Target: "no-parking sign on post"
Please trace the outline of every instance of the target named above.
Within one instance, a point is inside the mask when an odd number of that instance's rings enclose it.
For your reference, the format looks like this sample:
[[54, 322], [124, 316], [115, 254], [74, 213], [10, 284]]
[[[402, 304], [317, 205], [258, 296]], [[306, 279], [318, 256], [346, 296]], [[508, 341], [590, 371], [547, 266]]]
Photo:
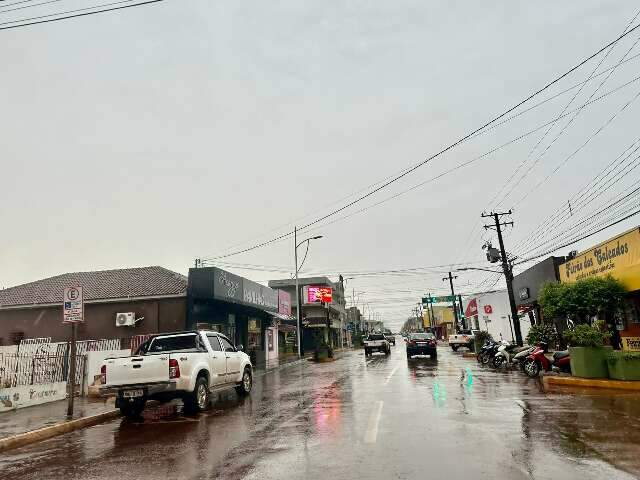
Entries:
[[83, 300], [83, 291], [82, 287], [68, 287], [64, 288], [63, 309], [64, 310], [63, 323], [76, 323], [84, 321]]

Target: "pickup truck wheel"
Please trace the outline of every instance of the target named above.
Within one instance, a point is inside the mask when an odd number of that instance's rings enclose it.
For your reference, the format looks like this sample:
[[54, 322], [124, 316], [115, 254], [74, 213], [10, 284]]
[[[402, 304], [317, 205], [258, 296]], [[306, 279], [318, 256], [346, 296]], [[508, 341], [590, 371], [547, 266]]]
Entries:
[[197, 413], [205, 410], [208, 408], [210, 400], [209, 390], [207, 380], [205, 377], [201, 376], [197, 380], [193, 392], [192, 392], [184, 398], [184, 405], [186, 413]]
[[240, 395], [247, 395], [251, 392], [252, 386], [252, 376], [250, 368], [245, 368], [242, 378], [241, 382], [236, 388], [236, 392]]
[[455, 352], [458, 350], [459, 346], [460, 345], [451, 345], [452, 350]]
[[140, 416], [145, 407], [146, 399], [135, 399], [134, 401], [130, 401], [122, 399], [118, 404], [119, 409], [122, 415], [128, 418], [136, 418]]

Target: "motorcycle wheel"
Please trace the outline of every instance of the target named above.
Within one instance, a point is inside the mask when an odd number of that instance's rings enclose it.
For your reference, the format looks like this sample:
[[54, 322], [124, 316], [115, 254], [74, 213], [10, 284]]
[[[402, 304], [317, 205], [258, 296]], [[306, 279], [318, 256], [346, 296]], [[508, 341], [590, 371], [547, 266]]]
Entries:
[[490, 354], [485, 353], [483, 357], [482, 358], [482, 362], [480, 362], [484, 365], [487, 365], [491, 359], [492, 358], [488, 355]]
[[506, 359], [501, 355], [497, 355], [493, 357], [492, 362], [492, 366], [497, 369], [498, 368], [500, 368], [504, 363]]
[[480, 352], [482, 353], [478, 353], [476, 358], [478, 363], [482, 363], [482, 359], [484, 355], [484, 353]]
[[540, 366], [537, 361], [533, 360], [527, 360], [524, 364], [523, 368], [525, 373], [531, 378], [535, 378], [539, 376], [540, 370]]

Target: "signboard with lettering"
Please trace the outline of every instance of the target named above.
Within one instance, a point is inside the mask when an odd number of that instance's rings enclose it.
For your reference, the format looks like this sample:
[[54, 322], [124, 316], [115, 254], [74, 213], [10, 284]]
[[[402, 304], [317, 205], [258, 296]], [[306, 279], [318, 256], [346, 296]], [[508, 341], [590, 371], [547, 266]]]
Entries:
[[529, 289], [528, 287], [523, 287], [518, 291], [518, 295], [520, 300], [524, 300], [529, 299], [530, 296]]
[[622, 282], [628, 291], [640, 290], [640, 227], [634, 229], [591, 248], [579, 254], [573, 259], [566, 262], [559, 267], [560, 279], [561, 283], [569, 283], [591, 277], [600, 277], [610, 275]]
[[493, 313], [492, 306], [488, 304], [486, 305], [484, 305], [484, 313], [487, 314], [491, 314]]
[[623, 350], [630, 351], [640, 351], [640, 337], [621, 337], [622, 345]]
[[63, 295], [63, 323], [73, 323], [84, 322], [83, 297], [83, 288], [78, 286], [79, 287], [70, 287], [64, 288]]
[[217, 268], [214, 271], [213, 280], [214, 284], [213, 293], [214, 298], [229, 301], [242, 301], [243, 296], [242, 287], [242, 277], [233, 274]]
[[277, 291], [249, 280], [247, 279], [242, 279], [243, 293], [243, 299], [244, 303], [259, 307], [267, 310], [278, 311], [278, 296]]

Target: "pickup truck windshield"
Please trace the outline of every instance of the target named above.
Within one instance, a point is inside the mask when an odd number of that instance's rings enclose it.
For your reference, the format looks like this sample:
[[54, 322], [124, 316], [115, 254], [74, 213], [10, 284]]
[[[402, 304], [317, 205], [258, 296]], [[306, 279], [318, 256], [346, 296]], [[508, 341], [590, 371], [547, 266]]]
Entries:
[[383, 340], [385, 339], [384, 335], [380, 334], [370, 334], [367, 339], [368, 340], [376, 341], [377, 340]]
[[190, 334], [186, 335], [154, 338], [151, 343], [147, 351], [149, 353], [157, 353], [170, 351], [191, 350], [198, 348], [198, 335], [194, 334]]

